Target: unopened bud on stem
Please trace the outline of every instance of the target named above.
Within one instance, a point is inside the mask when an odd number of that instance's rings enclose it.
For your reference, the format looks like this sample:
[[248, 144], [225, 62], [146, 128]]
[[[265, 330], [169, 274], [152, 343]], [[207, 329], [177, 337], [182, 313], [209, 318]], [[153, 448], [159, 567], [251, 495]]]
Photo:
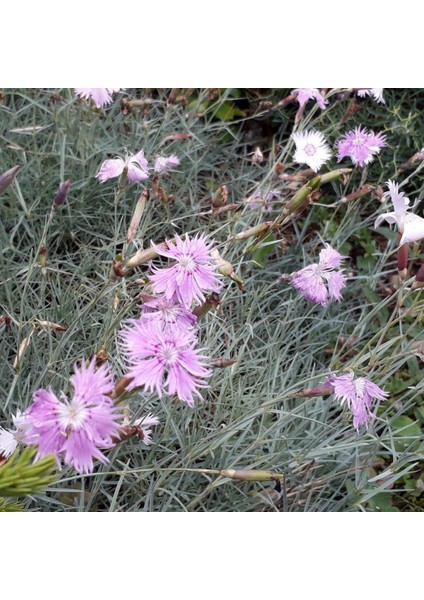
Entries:
[[127, 239], [128, 243], [133, 241], [137, 233], [142, 216], [144, 212], [146, 202], [149, 198], [149, 190], [145, 189], [138, 199], [131, 221], [127, 234]]
[[127, 185], [128, 179], [128, 166], [125, 166], [119, 179], [118, 186], [118, 190], [121, 191], [125, 189]]
[[[398, 272], [400, 280], [404, 280], [406, 278], [407, 272], [408, 258], [408, 254], [409, 244], [406, 243], [398, 247], [398, 253], [397, 257], [398, 261]], [[398, 233], [398, 238], [400, 238], [402, 234]]]
[[313, 199], [312, 192], [322, 185], [324, 184], [344, 177], [352, 171], [352, 169], [338, 169], [322, 175], [320, 175], [315, 177], [309, 181], [299, 190], [296, 193], [283, 209], [284, 223], [288, 222], [291, 218], [293, 214], [301, 213], [310, 203]]
[[296, 392], [292, 395], [304, 397], [317, 396], [324, 396], [333, 393], [334, 388], [331, 384], [327, 383], [319, 387], [313, 388], [306, 388]]
[[61, 185], [59, 190], [54, 199], [53, 204], [53, 209], [57, 209], [59, 207], [64, 204], [65, 201], [70, 188], [71, 182], [68, 178], [62, 185]]
[[273, 225], [273, 221], [267, 221], [256, 226], [248, 229], [239, 233], [235, 235], [233, 239], [238, 241], [246, 239], [250, 237], [259, 236], [263, 237], [263, 236]]
[[412, 288], [415, 289], [419, 288], [424, 287], [424, 264], [422, 264], [417, 273], [415, 277], [415, 280], [412, 285]]
[[211, 254], [215, 260], [215, 264], [216, 264], [220, 273], [236, 282], [240, 289], [243, 290], [244, 281], [236, 274], [232, 265], [221, 257], [217, 249], [212, 249]]
[[13, 181], [14, 178], [17, 173], [20, 169], [20, 165], [16, 165], [4, 173], [0, 176], [0, 194], [2, 194]]
[[202, 318], [206, 314], [212, 309], [217, 309], [220, 303], [220, 296], [214, 292], [206, 297], [206, 301], [201, 305], [195, 307], [192, 312], [198, 319]]
[[373, 186], [369, 184], [364, 184], [366, 185], [361, 186], [358, 190], [347, 195], [341, 198], [340, 201], [341, 203], [345, 203], [350, 201], [364, 197], [374, 189], [374, 186]]
[[[131, 257], [127, 261], [125, 265], [126, 271], [146, 263], [150, 261], [158, 256], [157, 252], [152, 248], [148, 248], [146, 249], [142, 249], [138, 251]], [[166, 248], [166, 245], [160, 244], [157, 246]], [[169, 240], [173, 242], [173, 239]]]
[[126, 389], [133, 379], [133, 377], [128, 376], [124, 376], [117, 382], [115, 386], [112, 395], [113, 400], [117, 400], [120, 396], [126, 392]]
[[214, 359], [210, 361], [210, 365], [213, 367], [218, 368], [225, 368], [233, 365], [238, 361], [235, 359], [228, 359], [222, 358], [220, 359]]
[[236, 469], [227, 469], [219, 471], [221, 476], [236, 480], [251, 481], [276, 481], [280, 480], [284, 477], [283, 474], [266, 471], [246, 469], [234, 470]]
[[227, 204], [228, 200], [228, 189], [226, 185], [221, 185], [216, 191], [213, 197], [212, 202], [212, 206], [215, 210]]

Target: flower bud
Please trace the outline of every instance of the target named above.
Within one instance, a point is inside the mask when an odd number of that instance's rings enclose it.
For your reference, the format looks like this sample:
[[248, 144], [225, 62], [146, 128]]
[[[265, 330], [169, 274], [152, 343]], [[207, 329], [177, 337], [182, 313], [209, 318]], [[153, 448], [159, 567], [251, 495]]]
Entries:
[[39, 250], [38, 258], [41, 268], [45, 269], [47, 265], [47, 249], [45, 245], [42, 245]]
[[192, 312], [195, 317], [199, 320], [211, 310], [215, 310], [219, 307], [221, 299], [219, 295], [215, 292], [214, 292], [206, 297], [206, 301], [202, 304], [195, 307]]
[[230, 278], [238, 284], [239, 289], [243, 291], [243, 287], [244, 283], [242, 279], [236, 274], [232, 265], [221, 257], [217, 249], [211, 250], [211, 254], [216, 261], [215, 263], [218, 267], [218, 271], [223, 275]]
[[217, 209], [227, 204], [228, 200], [228, 189], [226, 185], [221, 185], [216, 191], [212, 200], [212, 208]]
[[416, 275], [416, 280], [422, 283], [424, 283], [424, 264], [422, 264]]
[[332, 385], [326, 382], [324, 384], [318, 387], [314, 388], [307, 388], [297, 391], [296, 394], [297, 396], [304, 397], [325, 396], [333, 393], [334, 389]]
[[71, 182], [68, 178], [62, 185], [61, 185], [59, 190], [54, 199], [53, 204], [53, 208], [56, 209], [60, 206], [64, 204], [65, 200], [70, 188]]
[[412, 288], [415, 289], [419, 288], [424, 287], [424, 265], [423, 263], [416, 274], [415, 279], [415, 280], [412, 285]]
[[262, 152], [259, 146], [256, 146], [253, 153], [252, 158], [252, 163], [257, 163], [259, 164], [263, 162], [264, 161], [264, 157]]
[[117, 433], [117, 434], [112, 436], [112, 441], [116, 444], [125, 441], [129, 440], [132, 436], [138, 436], [141, 440], [143, 437], [143, 433], [142, 429], [138, 426], [134, 425], [123, 425]]
[[308, 181], [303, 187], [299, 189], [283, 209], [283, 214], [284, 216], [283, 223], [287, 223], [291, 219], [293, 215], [301, 213], [309, 204], [313, 199], [312, 192], [324, 184], [341, 178], [342, 180], [353, 170], [349, 168], [341, 168], [322, 175], [319, 175]]
[[356, 191], [349, 194], [341, 198], [340, 201], [342, 203], [361, 198], [365, 196], [371, 192], [374, 188], [375, 187], [369, 184], [365, 184]]
[[225, 368], [233, 365], [238, 361], [235, 359], [228, 359], [222, 358], [220, 359], [214, 359], [210, 361], [210, 365], [213, 367], [220, 368]]
[[26, 351], [30, 344], [31, 338], [34, 332], [34, 330], [32, 330], [27, 337], [25, 337], [19, 346], [18, 350], [12, 365], [15, 370], [18, 369], [19, 366], [21, 362]]
[[117, 257], [116, 259], [113, 259], [113, 271], [116, 277], [120, 278], [125, 276], [124, 270], [123, 267], [123, 262], [121, 257]]
[[238, 241], [246, 239], [255, 236], [255, 237], [260, 235], [261, 237], [272, 227], [273, 223], [272, 221], [267, 221], [256, 226], [243, 231], [235, 235], [233, 239]]
[[125, 189], [127, 185], [128, 181], [128, 165], [125, 165], [119, 179], [118, 183], [118, 187], [119, 191], [121, 191]]
[[[408, 252], [409, 244], [406, 243], [400, 246], [399, 245], [397, 258], [398, 260], [398, 267], [399, 279], [404, 280], [407, 274], [408, 256]], [[400, 239], [401, 235], [399, 232], [398, 239]]]
[[239, 470], [231, 469], [220, 470], [220, 475], [231, 479], [247, 481], [277, 481], [283, 479], [283, 474], [267, 471], [247, 469], [241, 469]]
[[0, 194], [2, 194], [13, 181], [14, 178], [17, 173], [20, 169], [20, 165], [16, 165], [4, 173], [0, 176]]
[[[146, 249], [142, 249], [138, 250], [135, 254], [128, 259], [125, 266], [126, 271], [132, 269], [148, 262], [158, 256], [158, 253], [152, 248], [148, 248]], [[163, 246], [160, 243], [158, 246], [159, 247]], [[166, 248], [166, 246], [163, 247]]]
[[168, 195], [166, 190], [163, 186], [159, 186], [158, 190], [158, 194], [159, 198], [163, 204], [166, 204], [168, 201]]
[[45, 321], [37, 319], [35, 319], [41, 327], [54, 329], [54, 330], [63, 332], [67, 331], [67, 328], [62, 326], [62, 325], [55, 323], [51, 321]]
[[153, 176], [152, 181], [152, 187], [153, 197], [156, 199], [160, 198], [159, 197], [159, 174], [155, 173]]
[[406, 170], [412, 167], [416, 162], [424, 160], [424, 148], [423, 148], [418, 152], [416, 153], [400, 166], [401, 171], [402, 170]]
[[116, 400], [122, 395], [126, 392], [126, 389], [128, 385], [132, 382], [133, 378], [134, 377], [128, 376], [124, 376], [117, 382], [115, 386], [112, 394], [112, 398]]
[[133, 214], [129, 228], [127, 232], [127, 239], [128, 243], [132, 242], [136, 236], [137, 232], [142, 216], [144, 212], [146, 202], [149, 198], [149, 190], [146, 188], [139, 198]]
[[212, 210], [213, 215], [216, 216], [220, 214], [229, 212], [231, 211], [240, 209], [242, 206], [241, 204], [233, 203], [232, 204], [228, 204]]

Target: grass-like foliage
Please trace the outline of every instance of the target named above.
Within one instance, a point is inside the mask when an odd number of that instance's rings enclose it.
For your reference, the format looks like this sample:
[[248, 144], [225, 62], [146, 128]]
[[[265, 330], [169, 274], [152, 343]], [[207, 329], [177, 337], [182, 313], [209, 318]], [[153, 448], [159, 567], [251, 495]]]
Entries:
[[[7, 89], [1, 95], [0, 174], [20, 164], [20, 171], [0, 196], [0, 246], [2, 254], [0, 286], [0, 426], [10, 429], [12, 414], [27, 409], [36, 390], [49, 387], [69, 393], [74, 364], [97, 354], [98, 362], [107, 359], [116, 381], [127, 373], [119, 332], [128, 319], [136, 318], [151, 270], [149, 259], [131, 261], [131, 257], [177, 235], [207, 234], [220, 254], [234, 268], [233, 280], [227, 276], [213, 306], [199, 320], [199, 343], [214, 372], [194, 409], [172, 397], [141, 389], [119, 396], [120, 405], [130, 422], [152, 412], [159, 420], [148, 446], [135, 434], [104, 451], [109, 463], [95, 462], [94, 472], [81, 476], [70, 466], [63, 467], [55, 484], [44, 494], [24, 499], [27, 511], [357, 511], [422, 509], [423, 421], [423, 291], [411, 287], [424, 256], [419, 243], [410, 245], [408, 270], [403, 280], [398, 277], [396, 231], [385, 223], [374, 229], [376, 215], [393, 210], [380, 204], [387, 179], [399, 182], [417, 214], [423, 216], [422, 156], [414, 157], [423, 147], [423, 90], [384, 90], [385, 105], [344, 90], [327, 91], [328, 106], [323, 110], [311, 101], [299, 117], [297, 101], [284, 102], [292, 90], [161, 90], [129, 89], [114, 94], [113, 104], [99, 109], [89, 100], [77, 99], [73, 89]], [[342, 300], [323, 306], [306, 301], [284, 277], [318, 261], [318, 255], [326, 242], [347, 258], [343, 266], [347, 281]], [[369, 378], [390, 396], [373, 404], [369, 426], [354, 430], [351, 412], [330, 394], [308, 395], [305, 390], [321, 386], [331, 373], [348, 373], [350, 368], [356, 376]], [[158, 181], [126, 182], [118, 178], [101, 183], [94, 177], [105, 159], [135, 154], [142, 149], [150, 167], [158, 155], [177, 155], [181, 163]], [[367, 167], [354, 166], [348, 157], [337, 163], [335, 147], [342, 135], [360, 125], [386, 135], [386, 144]], [[314, 129], [324, 135], [334, 156], [316, 173], [294, 162], [294, 120], [297, 131]], [[147, 187], [151, 197], [142, 202], [135, 237], [126, 235], [138, 200]], [[65, 179], [72, 182], [64, 203], [52, 209], [53, 200]], [[284, 475], [271, 482], [251, 474], [251, 469]], [[246, 477], [228, 477], [232, 470], [248, 470]], [[278, 192], [269, 203], [265, 200], [270, 190]], [[164, 266], [167, 260], [154, 258], [154, 264]]]
[[0, 496], [8, 498], [22, 496], [38, 492], [52, 482], [55, 477], [55, 460], [53, 456], [47, 456], [35, 462], [33, 460], [36, 453], [35, 449], [31, 447], [27, 447], [20, 454], [17, 450], [4, 465], [0, 466]]

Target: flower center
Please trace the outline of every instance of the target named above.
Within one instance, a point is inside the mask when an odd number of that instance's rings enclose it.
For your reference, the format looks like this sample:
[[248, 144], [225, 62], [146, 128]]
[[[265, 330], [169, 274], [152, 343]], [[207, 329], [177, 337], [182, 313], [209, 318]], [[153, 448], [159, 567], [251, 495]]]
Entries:
[[182, 255], [179, 259], [179, 263], [182, 268], [187, 270], [192, 272], [195, 268], [196, 264], [193, 259], [193, 258], [187, 255]]
[[354, 380], [354, 384], [356, 393], [357, 398], [363, 398], [365, 390], [365, 382], [364, 378], [358, 378]]
[[330, 269], [324, 264], [322, 263], [317, 263], [319, 264], [310, 265], [314, 267], [315, 275], [319, 277], [324, 278]]
[[169, 365], [175, 363], [178, 357], [178, 351], [176, 347], [175, 348], [175, 343], [170, 341], [166, 341], [162, 346], [159, 351], [159, 357], [163, 360]]
[[77, 429], [81, 427], [86, 419], [87, 413], [87, 408], [82, 404], [74, 400], [68, 404], [62, 404], [59, 410], [60, 421], [63, 427], [67, 431]]
[[15, 440], [22, 443], [25, 443], [26, 439], [26, 431], [23, 429], [18, 428], [15, 432], [14, 435]]
[[360, 146], [364, 144], [365, 142], [365, 140], [363, 136], [358, 134], [355, 137], [354, 142], [353, 140], [353, 145], [358, 146]]
[[316, 148], [315, 146], [311, 144], [307, 144], [304, 150], [307, 156], [313, 156], [316, 152]]
[[170, 322], [174, 323], [176, 320], [177, 312], [175, 307], [162, 307], [161, 311], [162, 315], [162, 319], [166, 321], [166, 322]]

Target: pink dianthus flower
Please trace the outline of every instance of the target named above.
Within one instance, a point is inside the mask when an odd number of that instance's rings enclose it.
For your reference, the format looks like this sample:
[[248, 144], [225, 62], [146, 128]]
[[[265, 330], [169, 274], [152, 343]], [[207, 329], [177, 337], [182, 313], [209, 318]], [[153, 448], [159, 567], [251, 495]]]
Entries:
[[296, 289], [308, 300], [326, 307], [330, 298], [338, 301], [342, 299], [341, 290], [346, 286], [346, 278], [342, 270], [338, 270], [342, 261], [346, 258], [340, 254], [327, 243], [326, 248], [320, 251], [318, 264], [312, 264], [293, 274], [291, 285]]
[[127, 391], [139, 387], [144, 387], [149, 391], [156, 391], [161, 398], [165, 389], [168, 395], [176, 394], [179, 399], [192, 407], [194, 406], [194, 395], [202, 399], [199, 389], [208, 387], [205, 379], [211, 377], [212, 371], [205, 367], [206, 356], [201, 355], [201, 350], [195, 348], [197, 341], [192, 329], [185, 332], [172, 329], [163, 330], [151, 325], [146, 325], [142, 320], [131, 320], [131, 326], [123, 330], [121, 334], [126, 352], [127, 360], [130, 366], [128, 374], [132, 379], [131, 383], [127, 386]]
[[38, 446], [37, 459], [51, 453], [55, 455], [58, 461], [62, 458], [66, 465], [71, 465], [80, 473], [89, 473], [93, 471], [93, 459], [97, 459], [104, 463], [109, 462], [99, 448], [108, 448], [114, 445], [112, 438], [119, 430], [120, 426], [117, 421], [120, 416], [120, 411], [114, 407], [113, 402], [109, 395], [113, 388], [113, 382], [106, 363], [95, 371], [95, 358], [87, 367], [83, 361], [80, 367], [74, 365], [74, 374], [71, 379], [74, 390], [73, 398], [69, 401], [64, 395], [60, 401], [51, 388], [38, 390], [34, 393], [32, 403], [25, 413], [31, 424], [27, 433], [29, 439], [34, 435]]
[[194, 327], [198, 318], [188, 309], [182, 304], [173, 299], [169, 299], [163, 296], [150, 297], [142, 303], [140, 320], [148, 325], [154, 325], [163, 330], [172, 328], [185, 331]]
[[297, 100], [301, 108], [311, 99], [315, 99], [318, 105], [321, 109], [325, 109], [327, 104], [328, 104], [328, 100], [325, 99], [317, 88], [298, 88], [291, 91], [291, 94], [296, 94]]
[[96, 176], [102, 183], [112, 178], [119, 177], [123, 172], [125, 167], [127, 170], [127, 176], [129, 181], [142, 181], [148, 179], [149, 175], [148, 170], [148, 163], [144, 156], [144, 151], [142, 150], [136, 154], [128, 156], [125, 161], [120, 157], [113, 159], [108, 159], [103, 162]]
[[182, 303], [186, 308], [190, 308], [193, 302], [198, 304], [205, 301], [204, 292], [216, 292], [220, 290], [221, 282], [216, 272], [217, 267], [216, 260], [211, 254], [212, 244], [208, 242], [205, 235], [197, 235], [192, 239], [186, 234], [185, 239], [175, 235], [175, 243], [167, 239], [163, 245], [156, 245], [151, 241], [152, 248], [160, 255], [176, 260], [174, 266], [159, 269], [153, 266], [153, 273], [150, 277], [154, 294], [163, 294], [169, 300], [176, 300]]
[[357, 127], [356, 129], [347, 133], [338, 143], [338, 153], [337, 157], [339, 162], [348, 155], [354, 164], [363, 167], [374, 160], [374, 155], [379, 153], [381, 148], [386, 146], [386, 136], [380, 133], [376, 134], [372, 131], [365, 128]]
[[75, 93], [80, 97], [85, 99], [92, 98], [97, 108], [101, 108], [111, 103], [112, 101], [112, 94], [119, 91], [122, 88], [75, 88]]
[[342, 406], [346, 402], [353, 415], [353, 425], [357, 431], [363, 425], [367, 425], [372, 415], [371, 408], [373, 399], [380, 400], [384, 400], [389, 394], [383, 390], [367, 378], [363, 377], [359, 377], [355, 378], [353, 373], [338, 376], [333, 373], [326, 382], [334, 388], [335, 399], [340, 400]]
[[174, 154], [168, 157], [160, 156], [155, 160], [154, 171], [159, 174], [166, 174], [169, 170], [174, 168], [178, 166], [180, 162], [179, 158]]

